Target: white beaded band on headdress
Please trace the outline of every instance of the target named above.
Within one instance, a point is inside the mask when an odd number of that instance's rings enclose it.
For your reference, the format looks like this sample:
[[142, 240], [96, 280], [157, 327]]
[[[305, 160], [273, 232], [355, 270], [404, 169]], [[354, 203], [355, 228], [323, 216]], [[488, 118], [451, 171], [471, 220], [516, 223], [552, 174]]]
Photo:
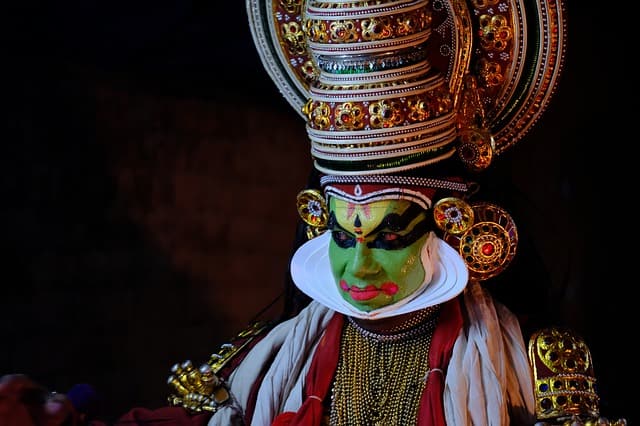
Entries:
[[441, 179], [417, 177], [394, 175], [372, 175], [358, 176], [332, 175], [325, 175], [320, 178], [320, 182], [323, 187], [329, 184], [368, 184], [384, 184], [404, 186], [408, 185], [413, 186], [435, 188], [465, 193], [469, 188], [468, 184], [464, 182]]
[[435, 189], [442, 189], [466, 194], [469, 186], [463, 182], [442, 179], [402, 176], [396, 175], [367, 175], [361, 176], [327, 175], [320, 178], [326, 199], [334, 197], [353, 203], [360, 204], [387, 199], [405, 199], [416, 203], [426, 210], [432, 208]]

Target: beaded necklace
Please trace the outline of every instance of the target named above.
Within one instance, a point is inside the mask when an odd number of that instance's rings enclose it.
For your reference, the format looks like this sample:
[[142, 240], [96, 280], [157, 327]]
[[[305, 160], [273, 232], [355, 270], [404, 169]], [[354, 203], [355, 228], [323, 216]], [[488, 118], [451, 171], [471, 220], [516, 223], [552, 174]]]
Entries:
[[340, 356], [332, 389], [329, 421], [331, 425], [411, 425], [416, 423], [420, 400], [429, 368], [428, 354], [439, 311], [437, 306], [423, 310], [405, 323], [405, 326], [395, 328], [396, 333], [375, 333], [362, 328], [350, 316], [345, 324], [340, 345]]

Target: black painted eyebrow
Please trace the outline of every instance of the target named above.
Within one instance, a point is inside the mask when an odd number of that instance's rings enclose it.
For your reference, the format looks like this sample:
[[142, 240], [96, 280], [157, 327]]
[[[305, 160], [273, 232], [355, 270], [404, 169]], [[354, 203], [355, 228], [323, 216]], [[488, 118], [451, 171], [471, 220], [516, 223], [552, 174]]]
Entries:
[[402, 215], [395, 213], [388, 214], [375, 229], [372, 230], [367, 236], [381, 231], [384, 229], [388, 229], [393, 232], [397, 232], [408, 227], [409, 224], [421, 213], [425, 211], [423, 208], [416, 204], [412, 203]]

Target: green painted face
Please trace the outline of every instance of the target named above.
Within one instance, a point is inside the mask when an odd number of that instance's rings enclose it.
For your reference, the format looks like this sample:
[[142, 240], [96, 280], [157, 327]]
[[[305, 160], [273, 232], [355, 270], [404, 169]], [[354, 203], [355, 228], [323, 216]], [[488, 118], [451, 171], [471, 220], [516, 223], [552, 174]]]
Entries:
[[416, 204], [405, 200], [385, 200], [364, 204], [355, 204], [332, 197], [329, 202], [330, 215], [329, 226], [333, 236], [329, 247], [329, 257], [333, 274], [341, 294], [346, 301], [360, 310], [368, 312], [396, 302], [408, 296], [422, 285], [425, 275], [425, 271], [421, 261], [421, 251], [427, 240], [429, 227], [425, 210]]

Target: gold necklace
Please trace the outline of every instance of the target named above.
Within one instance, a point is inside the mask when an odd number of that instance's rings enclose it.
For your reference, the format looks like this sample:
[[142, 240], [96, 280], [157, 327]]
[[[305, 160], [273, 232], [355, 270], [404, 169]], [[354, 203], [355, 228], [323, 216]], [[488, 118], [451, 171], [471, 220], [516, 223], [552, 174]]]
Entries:
[[420, 399], [424, 388], [426, 376], [429, 368], [428, 357], [431, 340], [437, 319], [438, 309], [431, 311], [424, 321], [396, 334], [379, 334], [364, 329], [349, 318], [344, 327], [340, 345], [340, 355], [332, 390], [331, 398], [330, 425], [368, 425], [410, 425], [416, 423]]

